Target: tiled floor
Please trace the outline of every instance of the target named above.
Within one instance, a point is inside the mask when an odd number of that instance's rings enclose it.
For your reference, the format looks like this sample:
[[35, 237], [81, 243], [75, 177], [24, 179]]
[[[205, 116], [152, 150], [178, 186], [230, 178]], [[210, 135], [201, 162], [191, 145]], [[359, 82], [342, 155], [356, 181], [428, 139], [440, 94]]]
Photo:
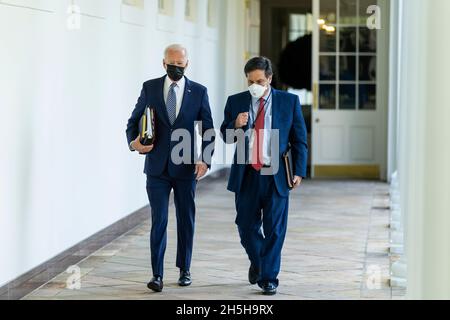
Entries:
[[[389, 267], [388, 245], [389, 241], [389, 212], [386, 208], [388, 185], [377, 182], [347, 181], [306, 181], [300, 190], [292, 193], [288, 234], [284, 248], [279, 294], [271, 299], [392, 299], [392, 292], [388, 285]], [[168, 249], [166, 255], [166, 269], [165, 288], [162, 294], [151, 293], [145, 286], [150, 277], [149, 236], [149, 223], [140, 226], [93, 254], [78, 265], [81, 272], [80, 288], [73, 290], [67, 288], [68, 280], [77, 278], [67, 273], [62, 274], [29, 295], [24, 299], [265, 299], [258, 288], [247, 283], [248, 261], [240, 245], [234, 221], [234, 194], [225, 191], [225, 180], [218, 180], [199, 191], [197, 198], [197, 225], [192, 271], [194, 284], [188, 288], [181, 288], [176, 285], [178, 271], [175, 267], [176, 232], [173, 208], [170, 213]]]

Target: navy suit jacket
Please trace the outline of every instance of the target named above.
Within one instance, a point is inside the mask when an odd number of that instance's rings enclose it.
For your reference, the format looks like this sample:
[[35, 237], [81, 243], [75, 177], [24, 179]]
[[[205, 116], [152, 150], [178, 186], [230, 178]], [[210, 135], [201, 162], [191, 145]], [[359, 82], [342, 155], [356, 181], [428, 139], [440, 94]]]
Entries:
[[[282, 160], [282, 155], [288, 150], [290, 144], [292, 154], [294, 175], [301, 177], [306, 177], [307, 173], [307, 160], [308, 156], [307, 133], [305, 122], [302, 113], [300, 102], [298, 96], [282, 91], [273, 89], [272, 116], [272, 129], [279, 129], [279, 154], [271, 157], [279, 157], [279, 170], [274, 175], [275, 184], [278, 192], [283, 198], [289, 196], [289, 189], [284, 164]], [[228, 141], [226, 133], [227, 130], [234, 130], [236, 118], [240, 113], [249, 112], [251, 101], [251, 94], [247, 91], [229, 97], [225, 109], [224, 121], [221, 127], [221, 135], [225, 142], [229, 144], [234, 144], [236, 139]], [[229, 179], [228, 190], [236, 193], [240, 192], [246, 166], [245, 164], [237, 164], [237, 152], [236, 152]], [[246, 139], [245, 145], [246, 151], [248, 155], [248, 139]], [[249, 124], [242, 129], [246, 132], [249, 128]]]
[[[143, 84], [142, 91], [131, 117], [128, 122], [126, 133], [129, 144], [137, 138], [139, 134], [139, 122], [147, 106], [154, 108], [156, 115], [155, 123], [156, 131], [156, 141], [153, 149], [146, 157], [144, 173], [151, 176], [158, 177], [162, 175], [166, 169], [171, 177], [176, 179], [187, 180], [195, 179], [195, 163], [199, 160], [205, 161], [210, 168], [210, 161], [202, 159], [198, 159], [194, 153], [195, 135], [195, 121], [202, 121], [202, 138], [206, 131], [213, 128], [213, 123], [207, 90], [205, 87], [186, 78], [186, 83], [182, 105], [178, 116], [173, 126], [170, 123], [163, 94], [164, 88], [164, 84], [166, 76], [161, 78], [148, 81]], [[178, 129], [184, 129], [189, 132], [191, 139], [189, 152], [191, 154], [189, 163], [184, 163], [180, 165], [174, 164], [170, 156], [174, 147], [181, 141], [171, 141], [172, 133]], [[208, 147], [210, 143], [214, 143], [214, 137], [209, 141], [202, 140], [202, 156], [204, 150]], [[184, 155], [182, 150], [179, 154]]]

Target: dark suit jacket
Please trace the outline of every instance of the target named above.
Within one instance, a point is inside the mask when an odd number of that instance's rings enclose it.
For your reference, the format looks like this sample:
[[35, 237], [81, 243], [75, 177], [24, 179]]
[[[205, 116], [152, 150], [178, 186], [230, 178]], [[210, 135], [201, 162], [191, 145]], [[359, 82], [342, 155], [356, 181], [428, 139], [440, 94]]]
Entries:
[[[196, 159], [194, 152], [195, 134], [195, 121], [202, 121], [202, 137], [207, 130], [213, 129], [213, 123], [207, 90], [205, 87], [186, 78], [186, 82], [183, 102], [178, 116], [173, 126], [170, 123], [163, 95], [165, 76], [161, 78], [148, 81], [144, 83], [142, 91], [135, 108], [128, 122], [126, 133], [129, 144], [139, 136], [139, 122], [147, 106], [153, 107], [156, 114], [156, 141], [153, 149], [146, 157], [144, 174], [157, 177], [162, 175], [167, 168], [169, 175], [174, 178], [185, 180], [195, 179], [195, 165], [196, 161], [201, 160], [206, 161], [209, 167], [211, 164], [203, 159]], [[172, 133], [178, 129], [185, 129], [189, 133], [191, 138], [190, 145], [190, 162], [179, 165], [174, 164], [170, 156], [174, 147], [182, 140], [171, 142]], [[202, 141], [202, 154], [205, 149], [210, 143], [214, 143], [214, 138], [209, 141]], [[182, 150], [180, 155], [184, 155]]]
[[[278, 154], [271, 157], [278, 156], [280, 165], [278, 171], [274, 176], [275, 184], [279, 194], [286, 198], [289, 194], [289, 188], [287, 182], [286, 173], [282, 159], [282, 155], [288, 150], [290, 143], [292, 152], [294, 176], [306, 177], [308, 153], [306, 124], [303, 117], [300, 102], [298, 96], [282, 91], [273, 89], [272, 116], [272, 129], [279, 129], [279, 143], [280, 149]], [[229, 96], [225, 109], [224, 121], [221, 127], [221, 133], [225, 143], [232, 144], [237, 140], [226, 141], [226, 130], [230, 129], [234, 129], [236, 119], [239, 113], [249, 112], [251, 101], [251, 94], [247, 91], [230, 97]], [[241, 188], [246, 166], [245, 164], [237, 164], [237, 152], [234, 159], [229, 180], [228, 190], [239, 194]], [[248, 138], [245, 146], [248, 155]], [[242, 129], [245, 131], [249, 129], [248, 125]]]

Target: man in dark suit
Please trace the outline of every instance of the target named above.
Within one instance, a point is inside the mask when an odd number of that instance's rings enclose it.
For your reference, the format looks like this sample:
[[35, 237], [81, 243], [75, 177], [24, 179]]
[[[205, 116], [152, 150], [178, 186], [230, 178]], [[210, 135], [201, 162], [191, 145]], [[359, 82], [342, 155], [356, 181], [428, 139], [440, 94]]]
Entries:
[[[163, 64], [167, 72], [164, 77], [145, 82], [139, 99], [128, 123], [126, 132], [130, 150], [146, 155], [145, 168], [144, 172], [147, 176], [147, 191], [150, 203], [152, 223], [150, 240], [153, 277], [148, 284], [148, 288], [156, 292], [161, 292], [163, 288], [164, 264], [164, 256], [166, 248], [169, 196], [173, 189], [176, 210], [177, 226], [177, 254], [176, 265], [180, 269], [179, 286], [188, 286], [192, 283], [190, 271], [193, 244], [195, 217], [195, 194], [197, 181], [205, 175], [210, 165], [210, 156], [200, 160], [196, 160], [195, 149], [195, 122], [201, 122], [202, 138], [206, 131], [213, 129], [213, 124], [207, 91], [205, 87], [186, 78], [184, 73], [188, 65], [187, 52], [185, 48], [179, 45], [173, 45], [166, 49]], [[151, 146], [142, 145], [139, 138], [139, 121], [147, 106], [154, 109], [156, 116], [155, 124], [156, 128], [156, 142]], [[183, 149], [179, 152], [175, 152], [179, 147], [180, 142], [177, 136], [183, 136], [183, 132], [190, 134], [189, 150]], [[213, 139], [209, 141], [202, 140], [202, 151], [208, 148]], [[179, 156], [190, 161], [180, 161], [174, 158]]]
[[[273, 73], [270, 59], [259, 57], [250, 60], [244, 68], [248, 80], [249, 90], [229, 97], [225, 109], [224, 121], [221, 127], [221, 134], [227, 144], [239, 143], [239, 136], [244, 139], [245, 155], [240, 163], [239, 148], [236, 152], [229, 179], [228, 190], [234, 192], [237, 212], [236, 221], [242, 244], [248, 255], [251, 264], [249, 270], [249, 282], [260, 286], [266, 295], [276, 294], [279, 283], [278, 276], [280, 269], [282, 248], [286, 234], [290, 191], [285, 168], [282, 162], [283, 154], [291, 148], [293, 168], [293, 181], [294, 188], [298, 187], [306, 176], [307, 166], [307, 132], [298, 96], [273, 89], [271, 85]], [[241, 130], [247, 134], [237, 134]]]

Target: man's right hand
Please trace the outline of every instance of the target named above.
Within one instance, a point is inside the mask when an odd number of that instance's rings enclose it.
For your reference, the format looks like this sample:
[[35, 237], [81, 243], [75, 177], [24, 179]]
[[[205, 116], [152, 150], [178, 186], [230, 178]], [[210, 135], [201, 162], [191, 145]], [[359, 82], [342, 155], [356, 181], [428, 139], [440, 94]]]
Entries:
[[149, 153], [153, 150], [154, 146], [155, 145], [145, 146], [140, 143], [140, 137], [137, 137], [131, 144], [132, 149], [133, 149], [141, 154], [147, 154]]
[[249, 113], [247, 112], [243, 113], [240, 113], [237, 118], [235, 122], [235, 128], [238, 129], [245, 127], [248, 123], [249, 119]]

